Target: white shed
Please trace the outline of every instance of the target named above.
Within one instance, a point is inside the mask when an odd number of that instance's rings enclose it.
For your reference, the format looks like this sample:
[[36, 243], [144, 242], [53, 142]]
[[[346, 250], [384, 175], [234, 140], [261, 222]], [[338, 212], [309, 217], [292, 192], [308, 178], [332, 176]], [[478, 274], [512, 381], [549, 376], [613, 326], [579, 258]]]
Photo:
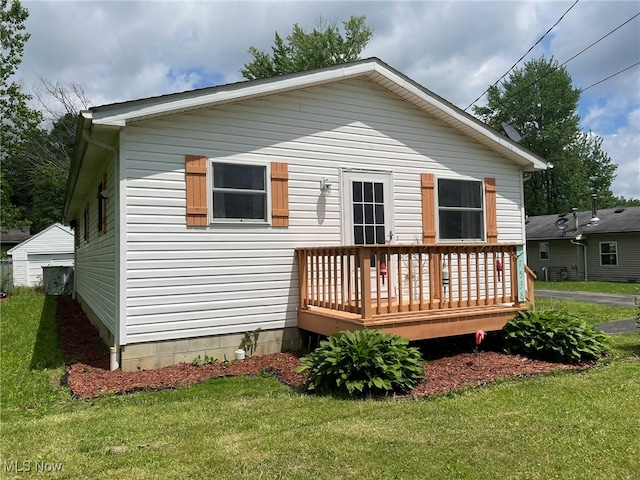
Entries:
[[42, 283], [43, 272], [42, 267], [47, 266], [74, 266], [74, 232], [69, 227], [56, 223], [9, 250], [7, 254], [13, 258], [13, 278], [14, 286], [36, 286]]

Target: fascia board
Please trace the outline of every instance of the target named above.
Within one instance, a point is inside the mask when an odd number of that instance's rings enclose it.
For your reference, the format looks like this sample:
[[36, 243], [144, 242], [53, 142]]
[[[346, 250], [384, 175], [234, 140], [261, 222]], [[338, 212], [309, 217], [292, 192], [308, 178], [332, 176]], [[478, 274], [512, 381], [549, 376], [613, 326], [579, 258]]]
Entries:
[[98, 111], [93, 111], [93, 124], [98, 125], [124, 126], [129, 123], [149, 118], [174, 114], [179, 112], [212, 107], [216, 105], [246, 100], [252, 98], [270, 95], [301, 88], [329, 83], [339, 79], [358, 76], [372, 70], [372, 65], [365, 63], [346, 67], [317, 72], [305, 75], [297, 75], [290, 78], [284, 77], [275, 77], [268, 81], [255, 85], [240, 84], [232, 88], [215, 91], [209, 94], [190, 96], [180, 99], [167, 98], [166, 100], [159, 98], [157, 103], [149, 105], [140, 105], [137, 109], [135, 104], [124, 105], [120, 108], [110, 109], [104, 112]]

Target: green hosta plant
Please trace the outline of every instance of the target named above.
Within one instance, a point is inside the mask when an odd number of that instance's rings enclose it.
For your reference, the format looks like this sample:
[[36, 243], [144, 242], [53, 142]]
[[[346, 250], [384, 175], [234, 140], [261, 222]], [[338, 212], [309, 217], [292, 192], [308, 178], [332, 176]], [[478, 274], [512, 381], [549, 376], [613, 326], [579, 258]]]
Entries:
[[418, 348], [408, 346], [408, 340], [391, 334], [366, 329], [358, 331], [348, 331], [338, 332], [322, 342], [315, 351], [302, 358], [298, 372], [308, 371], [308, 390], [323, 394], [345, 394], [358, 396], [381, 395], [393, 392], [407, 392], [424, 377], [424, 364]]
[[504, 329], [505, 341], [507, 351], [548, 360], [575, 363], [582, 361], [596, 359], [607, 352], [606, 335], [570, 314], [566, 310], [548, 309], [550, 310], [520, 312], [518, 316], [507, 324]]

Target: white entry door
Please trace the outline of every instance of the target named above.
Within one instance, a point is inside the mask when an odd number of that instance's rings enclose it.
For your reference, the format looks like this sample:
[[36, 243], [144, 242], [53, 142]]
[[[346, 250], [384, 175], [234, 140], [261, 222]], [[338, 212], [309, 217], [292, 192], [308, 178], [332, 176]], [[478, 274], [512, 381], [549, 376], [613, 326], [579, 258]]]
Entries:
[[[393, 239], [393, 211], [392, 180], [390, 172], [344, 171], [342, 179], [342, 197], [344, 218], [343, 231], [343, 244], [348, 245], [370, 245], [391, 243]], [[393, 284], [393, 272], [391, 259], [383, 258], [371, 259], [387, 265], [387, 273], [381, 293], [385, 296], [389, 296], [388, 286]], [[372, 285], [375, 285], [376, 266], [372, 262]]]

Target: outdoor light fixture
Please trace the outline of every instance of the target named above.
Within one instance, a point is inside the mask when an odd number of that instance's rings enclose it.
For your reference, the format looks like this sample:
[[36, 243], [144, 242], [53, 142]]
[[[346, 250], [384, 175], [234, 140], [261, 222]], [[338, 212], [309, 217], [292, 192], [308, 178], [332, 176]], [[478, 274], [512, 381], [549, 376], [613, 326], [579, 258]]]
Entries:
[[320, 180], [320, 188], [322, 193], [329, 193], [331, 192], [331, 188], [332, 186], [328, 178], [324, 178]]

